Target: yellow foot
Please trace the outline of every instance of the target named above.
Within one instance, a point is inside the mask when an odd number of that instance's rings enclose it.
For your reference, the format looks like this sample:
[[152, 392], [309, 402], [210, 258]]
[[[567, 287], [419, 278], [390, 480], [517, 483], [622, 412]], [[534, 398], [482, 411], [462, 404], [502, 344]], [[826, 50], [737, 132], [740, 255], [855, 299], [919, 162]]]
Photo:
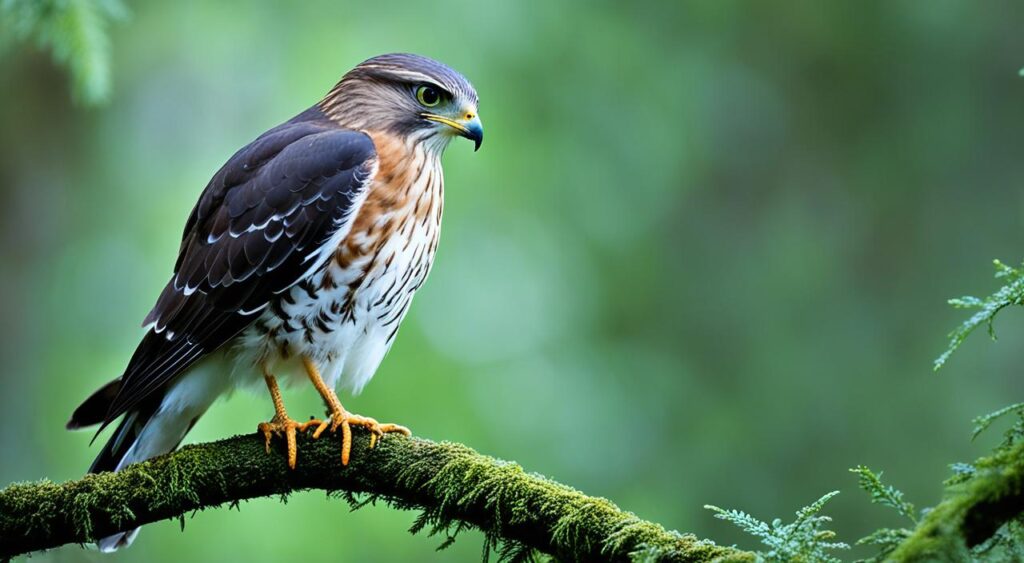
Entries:
[[270, 453], [270, 446], [272, 435], [280, 436], [283, 432], [286, 440], [288, 457], [288, 464], [290, 469], [295, 469], [297, 458], [297, 445], [296, 440], [297, 432], [305, 432], [310, 426], [320, 424], [320, 420], [313, 420], [303, 423], [286, 418], [275, 416], [270, 422], [266, 422], [258, 424], [258, 432], [262, 432], [265, 438], [266, 451]]
[[407, 427], [389, 423], [382, 424], [371, 418], [342, 411], [333, 413], [327, 420], [319, 421], [311, 421], [310, 424], [318, 422], [319, 424], [312, 436], [316, 440], [328, 427], [333, 434], [340, 427], [342, 431], [342, 464], [347, 465], [350, 458], [352, 441], [351, 426], [362, 426], [371, 432], [370, 448], [374, 447], [379, 439], [386, 433], [400, 433], [406, 436], [411, 436], [411, 432]]

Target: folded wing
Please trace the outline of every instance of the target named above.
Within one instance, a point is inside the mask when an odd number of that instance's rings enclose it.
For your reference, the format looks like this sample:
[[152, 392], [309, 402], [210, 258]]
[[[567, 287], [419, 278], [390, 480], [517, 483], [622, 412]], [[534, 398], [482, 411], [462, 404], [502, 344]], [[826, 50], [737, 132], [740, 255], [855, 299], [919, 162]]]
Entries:
[[377, 164], [374, 145], [366, 134], [341, 128], [323, 119], [302, 120], [302, 116], [271, 130], [235, 154], [211, 180], [187, 221], [173, 276], [144, 322], [150, 327], [122, 376], [120, 386], [105, 416], [104, 426], [161, 388], [205, 355], [216, 350], [254, 321], [259, 313], [280, 293], [314, 273], [329, 258], [338, 240], [346, 234]]

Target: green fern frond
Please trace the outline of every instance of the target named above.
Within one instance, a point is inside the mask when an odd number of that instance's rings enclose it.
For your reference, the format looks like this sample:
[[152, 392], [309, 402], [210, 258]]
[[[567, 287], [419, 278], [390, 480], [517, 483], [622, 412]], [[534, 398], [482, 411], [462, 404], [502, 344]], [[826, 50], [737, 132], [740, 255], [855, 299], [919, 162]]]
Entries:
[[[1020, 402], [1002, 408], [998, 410], [975, 418], [971, 421], [976, 425], [973, 430], [972, 439], [976, 438], [987, 429], [998, 419], [1012, 412], [1016, 412], [1019, 417], [1024, 417], [1024, 402]], [[1012, 437], [1008, 436], [1008, 442], [1012, 443]]]
[[946, 487], [963, 483], [969, 480], [977, 474], [977, 469], [973, 464], [961, 462], [958, 462], [948, 465], [953, 474], [943, 482]]
[[879, 550], [877, 554], [870, 558], [858, 560], [858, 563], [881, 563], [905, 540], [912, 535], [912, 530], [900, 528], [899, 529], [883, 528], [876, 531], [861, 539], [856, 542], [857, 545], [874, 546]]
[[831, 521], [830, 517], [819, 514], [829, 500], [840, 492], [835, 490], [823, 496], [813, 503], [797, 511], [796, 521], [784, 525], [780, 519], [775, 519], [770, 525], [740, 510], [728, 510], [705, 504], [705, 508], [715, 512], [715, 517], [732, 523], [747, 533], [758, 538], [770, 550], [757, 554], [767, 561], [826, 562], [830, 563], [840, 561], [828, 551], [850, 549], [848, 544], [832, 541], [836, 533], [823, 527]]
[[772, 537], [772, 527], [768, 524], [742, 511], [733, 509], [728, 510], [712, 505], [704, 505], [704, 508], [715, 512], [715, 517], [730, 522], [748, 534], [759, 538], [766, 539]]
[[979, 310], [948, 335], [950, 339], [947, 349], [934, 361], [934, 370], [940, 369], [952, 354], [974, 330], [981, 326], [985, 325], [991, 338], [996, 339], [993, 327], [993, 321], [996, 315], [1007, 306], [1024, 304], [1024, 268], [1014, 268], [1006, 265], [998, 260], [993, 260], [996, 271], [995, 277], [999, 279], [1003, 278], [1007, 280], [1006, 284], [993, 294], [983, 299], [969, 296], [948, 300], [949, 304], [957, 308], [979, 309]]
[[899, 514], [911, 520], [915, 524], [919, 521], [913, 504], [904, 500], [903, 492], [890, 485], [884, 485], [881, 481], [882, 472], [875, 473], [866, 466], [860, 465], [849, 470], [858, 475], [858, 483], [861, 489], [870, 494], [872, 503], [894, 508]]

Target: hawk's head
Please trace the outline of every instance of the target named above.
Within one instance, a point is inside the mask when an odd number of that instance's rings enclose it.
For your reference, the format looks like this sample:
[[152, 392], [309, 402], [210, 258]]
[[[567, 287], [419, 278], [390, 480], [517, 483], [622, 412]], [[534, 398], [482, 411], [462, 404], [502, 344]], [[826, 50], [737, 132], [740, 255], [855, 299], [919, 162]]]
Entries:
[[428, 146], [441, 151], [454, 136], [462, 136], [474, 141], [477, 150], [482, 142], [483, 130], [477, 111], [478, 99], [475, 89], [462, 75], [442, 63], [421, 56], [409, 54], [386, 54], [369, 59], [348, 72], [320, 103], [321, 108], [332, 118], [347, 127], [360, 130], [374, 131], [385, 130], [405, 136], [416, 142], [426, 142]]

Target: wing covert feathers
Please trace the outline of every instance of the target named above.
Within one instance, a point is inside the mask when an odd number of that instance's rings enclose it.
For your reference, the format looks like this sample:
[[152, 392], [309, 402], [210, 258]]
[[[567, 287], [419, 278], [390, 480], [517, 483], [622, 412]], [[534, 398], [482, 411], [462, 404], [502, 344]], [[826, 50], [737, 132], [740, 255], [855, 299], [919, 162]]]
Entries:
[[375, 167], [376, 157], [373, 142], [366, 134], [341, 128], [310, 110], [293, 120], [271, 130], [235, 154], [212, 178], [187, 221], [173, 276], [143, 323], [150, 327], [131, 360], [103, 421], [104, 427], [205, 355], [219, 348], [255, 320], [255, 313], [267, 306], [276, 295], [301, 280], [334, 251], [326, 247], [340, 231], [347, 230]]

